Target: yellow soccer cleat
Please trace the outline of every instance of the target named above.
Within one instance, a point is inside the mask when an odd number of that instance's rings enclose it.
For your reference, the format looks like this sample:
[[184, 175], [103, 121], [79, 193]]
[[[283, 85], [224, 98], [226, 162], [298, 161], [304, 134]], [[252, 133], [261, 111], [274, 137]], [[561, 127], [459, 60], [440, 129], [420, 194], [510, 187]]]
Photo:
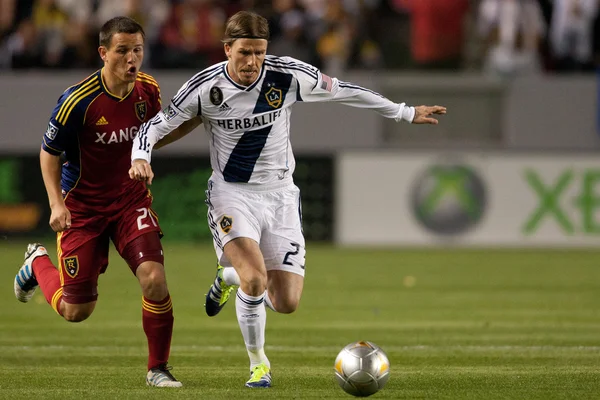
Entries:
[[207, 294], [205, 301], [205, 310], [208, 316], [211, 317], [217, 315], [221, 310], [229, 299], [232, 293], [237, 289], [238, 285], [227, 285], [223, 278], [223, 273], [224, 267], [218, 265], [216, 277]]
[[250, 379], [246, 382], [245, 386], [251, 388], [267, 388], [271, 387], [271, 377], [270, 368], [266, 364], [262, 363], [252, 368], [250, 375]]

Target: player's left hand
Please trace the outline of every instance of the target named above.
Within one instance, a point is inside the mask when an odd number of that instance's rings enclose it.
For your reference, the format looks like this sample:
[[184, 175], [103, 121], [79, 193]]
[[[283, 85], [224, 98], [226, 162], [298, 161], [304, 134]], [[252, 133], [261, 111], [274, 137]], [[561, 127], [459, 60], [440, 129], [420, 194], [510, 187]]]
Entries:
[[430, 116], [436, 114], [441, 115], [446, 114], [446, 107], [440, 106], [434, 105], [436, 106], [428, 106], [422, 105], [415, 107], [415, 116], [412, 122], [414, 124], [438, 124], [439, 121], [436, 119]]
[[139, 181], [145, 181], [146, 183], [151, 185], [153, 180], [154, 174], [150, 165], [146, 160], [138, 159], [132, 160], [132, 165], [129, 171], [129, 175], [131, 179]]

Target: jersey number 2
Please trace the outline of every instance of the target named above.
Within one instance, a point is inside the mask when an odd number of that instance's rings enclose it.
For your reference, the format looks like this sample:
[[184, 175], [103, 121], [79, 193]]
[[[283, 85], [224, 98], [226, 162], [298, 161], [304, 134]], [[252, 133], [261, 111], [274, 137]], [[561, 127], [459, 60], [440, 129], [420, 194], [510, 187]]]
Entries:
[[[296, 243], [290, 242], [290, 244], [296, 249], [293, 251], [287, 252], [284, 257], [282, 264], [287, 265], [289, 265], [293, 266], [293, 263], [287, 259], [291, 256], [297, 255], [299, 253], [300, 245]], [[304, 269], [304, 266], [299, 266], [303, 269]]]
[[151, 212], [146, 208], [141, 208], [136, 210], [136, 211], [141, 213], [142, 214], [138, 216], [137, 221], [138, 230], [142, 230], [146, 228], [150, 227], [150, 225], [143, 222], [148, 216], [151, 222], [154, 227], [157, 227], [157, 224]]

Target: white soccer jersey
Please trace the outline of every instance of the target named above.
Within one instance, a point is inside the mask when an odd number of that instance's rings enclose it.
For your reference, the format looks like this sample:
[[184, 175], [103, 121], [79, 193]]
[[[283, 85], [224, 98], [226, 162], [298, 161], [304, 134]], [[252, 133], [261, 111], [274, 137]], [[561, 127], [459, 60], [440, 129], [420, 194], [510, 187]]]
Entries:
[[218, 63], [197, 74], [184, 84], [166, 108], [151, 120], [142, 126], [133, 144], [132, 159], [144, 159], [150, 162], [153, 145], [184, 122], [197, 116], [201, 116], [209, 138], [211, 165], [215, 175], [227, 182], [258, 184], [262, 185], [290, 180], [295, 166], [295, 162], [290, 141], [290, 121], [292, 105], [297, 102], [320, 102], [331, 101], [362, 108], [371, 108], [386, 118], [404, 119], [410, 122], [414, 117], [414, 108], [394, 103], [379, 94], [356, 85], [328, 77], [313, 66], [289, 57], [279, 57], [268, 55], [265, 59], [258, 79], [250, 86], [242, 86], [234, 82], [227, 72], [227, 62]]

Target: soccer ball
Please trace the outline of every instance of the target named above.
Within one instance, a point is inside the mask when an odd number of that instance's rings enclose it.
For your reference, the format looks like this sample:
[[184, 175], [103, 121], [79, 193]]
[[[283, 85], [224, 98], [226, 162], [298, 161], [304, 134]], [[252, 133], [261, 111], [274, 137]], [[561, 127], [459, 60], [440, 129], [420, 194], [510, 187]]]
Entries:
[[354, 396], [361, 397], [369, 396], [382, 389], [388, 380], [390, 371], [390, 363], [384, 351], [374, 343], [366, 341], [359, 341], [348, 345], [341, 350], [336, 358], [334, 367], [337, 380], [341, 388], [346, 392]]

